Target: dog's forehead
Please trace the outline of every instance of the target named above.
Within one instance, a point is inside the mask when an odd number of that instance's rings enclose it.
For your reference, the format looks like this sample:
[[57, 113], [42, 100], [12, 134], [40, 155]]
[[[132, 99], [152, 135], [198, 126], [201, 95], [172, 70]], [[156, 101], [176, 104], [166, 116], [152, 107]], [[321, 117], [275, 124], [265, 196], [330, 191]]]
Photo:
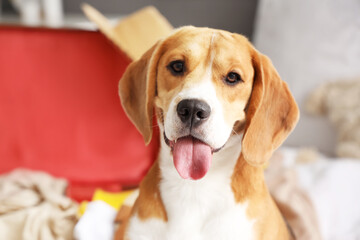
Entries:
[[246, 37], [238, 34], [232, 33], [226, 31], [208, 28], [183, 27], [166, 39], [163, 44], [166, 56], [185, 56], [198, 57], [203, 59], [211, 54], [216, 55], [216, 59], [220, 61], [241, 62], [243, 63], [250, 58], [250, 44]]
[[172, 35], [165, 40], [163, 44], [165, 55], [174, 55], [185, 56], [183, 55], [201, 56], [209, 49], [211, 42], [211, 37], [213, 33], [209, 29], [195, 28], [197, 29], [189, 28], [182, 28], [177, 31]]

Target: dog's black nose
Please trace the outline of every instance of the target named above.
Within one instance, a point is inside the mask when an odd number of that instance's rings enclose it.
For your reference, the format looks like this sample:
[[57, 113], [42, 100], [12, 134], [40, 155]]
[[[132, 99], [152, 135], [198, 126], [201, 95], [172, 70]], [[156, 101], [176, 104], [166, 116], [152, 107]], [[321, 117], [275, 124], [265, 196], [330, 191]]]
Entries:
[[208, 119], [210, 115], [211, 111], [211, 109], [209, 105], [203, 101], [194, 99], [186, 99], [181, 101], [180, 101], [177, 106], [177, 113], [183, 123], [184, 123], [190, 127], [196, 127]]

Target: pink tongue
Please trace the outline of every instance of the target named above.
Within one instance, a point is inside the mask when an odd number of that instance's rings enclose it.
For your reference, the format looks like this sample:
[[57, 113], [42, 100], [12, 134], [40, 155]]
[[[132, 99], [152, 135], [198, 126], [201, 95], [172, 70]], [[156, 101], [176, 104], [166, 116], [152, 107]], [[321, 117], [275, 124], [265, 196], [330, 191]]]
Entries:
[[206, 174], [209, 169], [211, 163], [212, 157], [211, 148], [206, 144], [194, 138], [189, 136], [189, 137], [180, 138], [174, 145], [173, 154], [173, 158], [174, 164], [178, 172], [182, 178], [187, 179], [191, 179], [196, 180], [202, 178]]

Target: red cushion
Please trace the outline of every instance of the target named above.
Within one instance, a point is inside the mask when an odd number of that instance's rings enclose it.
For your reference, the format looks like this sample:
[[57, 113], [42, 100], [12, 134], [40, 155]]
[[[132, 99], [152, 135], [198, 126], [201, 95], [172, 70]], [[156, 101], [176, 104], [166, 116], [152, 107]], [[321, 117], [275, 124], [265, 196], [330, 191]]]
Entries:
[[[46, 171], [54, 175], [68, 178], [72, 184], [72, 195], [79, 200], [83, 198], [89, 198], [95, 186], [117, 190], [124, 186], [137, 185], [152, 163], [157, 153], [158, 142], [154, 141], [146, 148], [141, 136], [125, 115], [121, 107], [117, 91], [118, 82], [130, 60], [99, 32], [75, 30], [56, 30], [37, 28], [8, 27], [0, 26], [0, 174], [18, 167], [23, 167]], [[82, 197], [76, 196], [76, 189], [78, 189]], [[88, 194], [83, 192], [89, 187]]]

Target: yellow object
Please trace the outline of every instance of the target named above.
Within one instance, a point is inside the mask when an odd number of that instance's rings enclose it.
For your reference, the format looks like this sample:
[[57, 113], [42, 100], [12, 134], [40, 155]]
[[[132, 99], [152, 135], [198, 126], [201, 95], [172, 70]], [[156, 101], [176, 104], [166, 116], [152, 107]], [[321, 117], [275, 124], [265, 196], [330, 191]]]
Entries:
[[[135, 191], [133, 190], [124, 191], [116, 193], [111, 192], [107, 192], [100, 189], [96, 189], [92, 199], [92, 201], [95, 201], [100, 200], [108, 204], [114, 208], [114, 209], [119, 210], [122, 205], [127, 198]], [[87, 208], [87, 206], [89, 202], [88, 201], [84, 201], [80, 203], [77, 214], [79, 218], [84, 214]]]
[[85, 213], [87, 207], [88, 201], [82, 201], [79, 206], [78, 208], [77, 215], [79, 218]]
[[92, 200], [92, 201], [101, 200], [107, 203], [111, 206], [117, 210], [119, 210], [119, 209], [125, 200], [133, 191], [133, 190], [124, 191], [117, 193], [107, 192], [100, 189], [97, 189], [94, 194]]

